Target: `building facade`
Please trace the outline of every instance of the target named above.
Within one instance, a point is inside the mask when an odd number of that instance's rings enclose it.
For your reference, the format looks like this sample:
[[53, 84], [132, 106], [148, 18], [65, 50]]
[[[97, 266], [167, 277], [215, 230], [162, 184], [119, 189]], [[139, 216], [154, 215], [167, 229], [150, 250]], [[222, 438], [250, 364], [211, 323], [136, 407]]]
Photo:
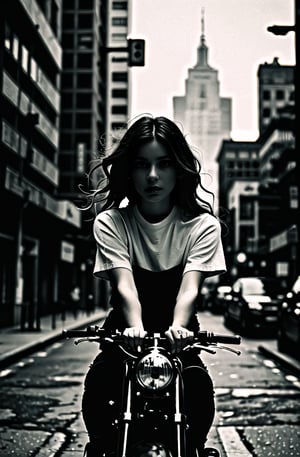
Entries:
[[[130, 73], [128, 67], [128, 63], [127, 40], [129, 32], [130, 8], [130, 0], [124, 0], [120, 1], [112, 0], [108, 0], [107, 41], [107, 45], [110, 50], [107, 54], [107, 93], [106, 116], [106, 125], [105, 144], [109, 151], [122, 135], [127, 127], [129, 111], [129, 103]], [[114, 51], [117, 47], [119, 50]]]
[[3, 214], [0, 225], [1, 258], [0, 263], [0, 290], [1, 294], [0, 321], [2, 326], [15, 324], [26, 325], [30, 328], [39, 328], [39, 316], [53, 309], [58, 304], [60, 278], [66, 263], [72, 262], [73, 252], [64, 233], [76, 233], [81, 227], [80, 215], [74, 203], [66, 198], [58, 198], [60, 174], [58, 157], [59, 153], [60, 85], [60, 77], [62, 65], [61, 30], [61, 0], [43, 1], [13, 0], [9, 2], [1, 2], [0, 11], [0, 59], [2, 64], [0, 74], [1, 99], [0, 140], [1, 155], [0, 174], [1, 202]]
[[259, 130], [260, 135], [270, 123], [272, 119], [280, 118], [284, 112], [288, 112], [293, 113], [295, 109], [295, 82], [294, 84], [295, 70], [294, 66], [280, 65], [278, 58], [275, 57], [272, 63], [266, 63], [259, 65], [257, 74], [258, 80], [258, 97], [259, 105], [258, 109], [259, 119]]
[[[108, 0], [63, 0], [62, 7], [62, 49], [61, 104], [60, 141], [58, 164], [60, 172], [58, 193], [59, 197], [69, 199], [79, 206], [86, 204], [81, 187], [85, 190], [87, 186], [86, 176], [90, 170], [94, 160], [101, 154], [106, 125], [107, 87], [107, 24], [109, 8]], [[74, 253], [74, 263], [64, 270], [64, 278], [65, 290], [62, 290], [62, 299], [76, 286], [80, 287], [81, 293], [81, 307], [86, 306], [88, 296], [99, 302], [98, 291], [92, 274], [95, 246], [92, 237], [92, 221], [94, 217], [94, 211], [80, 213], [81, 219], [81, 229], [76, 233], [66, 233], [67, 240]]]
[[212, 178], [212, 187], [213, 192], [217, 193], [218, 183], [218, 170], [216, 159], [222, 140], [226, 138], [230, 138], [231, 124], [231, 99], [220, 97], [220, 85], [218, 77], [218, 71], [214, 69], [209, 65], [208, 58], [208, 49], [205, 38], [204, 29], [204, 18], [203, 15], [201, 25], [202, 31], [197, 56], [197, 61], [196, 65], [188, 70], [188, 76], [185, 82], [185, 96], [177, 96], [173, 98], [173, 104], [174, 120], [182, 124], [189, 143], [191, 144], [196, 155], [199, 159], [204, 171], [209, 173]]
[[220, 173], [219, 178], [219, 192], [220, 204], [224, 209], [223, 216], [228, 229], [224, 241], [228, 265], [232, 277], [243, 274], [276, 277], [284, 285], [290, 285], [296, 278], [299, 273], [298, 225], [297, 218], [299, 211], [299, 186], [296, 176], [297, 153], [295, 143], [296, 131], [294, 94], [295, 90], [295, 67], [280, 65], [276, 57], [272, 63], [259, 65], [257, 73], [258, 91], [258, 115], [260, 135], [255, 142], [238, 142], [230, 140], [224, 140], [219, 152], [218, 159]]
[[0, 141], [1, 155], [0, 172], [1, 202], [4, 212], [10, 216], [0, 220], [0, 246], [2, 254], [0, 262], [0, 291], [1, 295], [0, 316], [1, 326], [19, 324], [24, 328], [39, 328], [40, 315], [64, 312], [67, 305], [69, 293], [75, 285], [81, 288], [81, 304], [86, 307], [87, 297], [92, 297], [95, 286], [92, 273], [95, 245], [91, 237], [91, 225], [94, 214], [80, 212], [78, 208], [82, 201], [82, 193], [79, 186], [86, 187], [85, 177], [90, 168], [92, 161], [98, 155], [106, 129], [107, 28], [108, 4], [106, 0], [13, 0], [0, 6], [0, 35], [1, 85]]

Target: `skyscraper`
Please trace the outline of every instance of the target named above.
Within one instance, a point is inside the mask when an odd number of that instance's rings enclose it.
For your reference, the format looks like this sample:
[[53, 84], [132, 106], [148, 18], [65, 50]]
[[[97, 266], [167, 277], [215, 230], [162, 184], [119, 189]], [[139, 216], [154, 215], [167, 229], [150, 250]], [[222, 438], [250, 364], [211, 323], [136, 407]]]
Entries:
[[229, 139], [231, 127], [231, 99], [220, 97], [220, 84], [218, 78], [218, 71], [210, 66], [208, 60], [208, 48], [206, 44], [205, 35], [204, 13], [202, 9], [200, 44], [197, 53], [197, 64], [192, 68], [188, 69], [188, 76], [185, 82], [185, 96], [177, 96], [173, 98], [174, 120], [181, 123], [187, 136], [188, 141], [194, 149], [197, 157], [199, 158], [204, 170], [212, 176], [207, 182], [214, 188], [211, 189], [216, 194], [217, 182], [218, 184], [216, 158], [222, 139]]

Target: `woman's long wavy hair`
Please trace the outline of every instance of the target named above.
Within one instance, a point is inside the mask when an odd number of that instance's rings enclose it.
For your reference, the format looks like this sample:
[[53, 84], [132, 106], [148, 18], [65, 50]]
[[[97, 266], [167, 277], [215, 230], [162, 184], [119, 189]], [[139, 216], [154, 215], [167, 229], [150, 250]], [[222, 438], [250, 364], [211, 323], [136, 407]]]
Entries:
[[137, 195], [131, 181], [132, 162], [140, 147], [154, 140], [154, 139], [165, 147], [170, 156], [174, 160], [177, 171], [177, 182], [173, 194], [173, 201], [182, 211], [185, 216], [194, 217], [204, 212], [213, 213], [213, 206], [198, 195], [197, 189], [205, 192], [213, 198], [213, 194], [202, 186], [200, 174], [201, 165], [192, 152], [181, 130], [174, 122], [163, 116], [153, 117], [145, 115], [132, 124], [121, 139], [113, 153], [106, 157], [98, 159], [89, 173], [89, 179], [97, 171], [100, 177], [95, 190], [84, 194], [89, 198], [89, 203], [85, 208], [85, 210], [100, 202], [101, 211], [112, 208], [117, 208], [126, 197], [129, 205], [134, 205], [137, 201]]

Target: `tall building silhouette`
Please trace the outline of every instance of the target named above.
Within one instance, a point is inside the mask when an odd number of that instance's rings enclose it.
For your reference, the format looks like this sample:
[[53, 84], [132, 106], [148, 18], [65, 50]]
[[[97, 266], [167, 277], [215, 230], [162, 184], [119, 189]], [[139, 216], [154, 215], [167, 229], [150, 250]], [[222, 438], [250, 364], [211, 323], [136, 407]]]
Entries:
[[106, 126], [105, 143], [108, 148], [114, 144], [122, 135], [127, 127], [128, 113], [129, 81], [129, 77], [127, 43], [130, 8], [130, 1], [118, 1], [108, 0], [107, 40], [107, 44], [111, 49], [116, 48], [124, 49], [124, 51], [112, 51], [107, 53], [107, 84], [106, 91], [107, 95], [106, 112]]
[[174, 120], [182, 124], [185, 134], [190, 145], [194, 148], [196, 156], [199, 158], [204, 170], [212, 176], [208, 182], [211, 190], [217, 194], [218, 175], [217, 170], [216, 158], [222, 139], [230, 139], [231, 123], [231, 99], [220, 97], [220, 85], [218, 77], [218, 71], [210, 66], [208, 60], [208, 48], [206, 44], [205, 33], [204, 12], [202, 9], [200, 43], [197, 52], [197, 62], [195, 66], [188, 69], [188, 76], [185, 82], [185, 94], [182, 96], [177, 96], [173, 97]]
[[281, 65], [277, 57], [274, 57], [272, 63], [266, 63], [259, 65], [257, 74], [258, 80], [258, 100], [259, 104], [258, 108], [259, 120], [259, 127], [260, 135], [268, 127], [273, 119], [277, 119], [281, 117], [293, 116], [295, 111], [295, 69], [293, 66]]

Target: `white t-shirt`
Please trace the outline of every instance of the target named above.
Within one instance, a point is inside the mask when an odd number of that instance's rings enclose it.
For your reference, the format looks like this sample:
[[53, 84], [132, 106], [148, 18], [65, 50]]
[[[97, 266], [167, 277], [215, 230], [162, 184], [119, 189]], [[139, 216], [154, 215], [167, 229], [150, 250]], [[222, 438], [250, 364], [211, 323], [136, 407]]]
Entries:
[[111, 269], [120, 267], [132, 270], [133, 266], [156, 272], [167, 270], [179, 265], [183, 265], [183, 273], [194, 270], [203, 272], [209, 276], [226, 272], [226, 267], [221, 239], [221, 229], [219, 221], [212, 215], [204, 213], [188, 221], [183, 221], [180, 216], [180, 210], [175, 206], [169, 215], [159, 223], [150, 223], [143, 218], [136, 206], [129, 207], [107, 210], [99, 214], [94, 221], [94, 236], [97, 243], [97, 249], [94, 270], [95, 276], [106, 278], [106, 272]]

